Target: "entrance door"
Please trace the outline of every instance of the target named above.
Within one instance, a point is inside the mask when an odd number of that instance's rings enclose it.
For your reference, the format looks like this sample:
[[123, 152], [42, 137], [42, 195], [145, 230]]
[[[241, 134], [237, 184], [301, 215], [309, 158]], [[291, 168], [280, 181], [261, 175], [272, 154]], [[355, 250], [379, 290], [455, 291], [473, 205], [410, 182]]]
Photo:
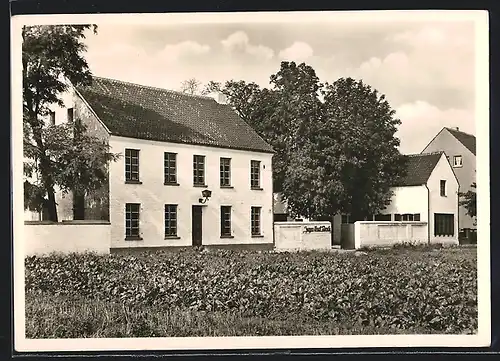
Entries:
[[195, 246], [201, 246], [202, 244], [202, 206], [193, 205], [192, 208], [192, 245]]

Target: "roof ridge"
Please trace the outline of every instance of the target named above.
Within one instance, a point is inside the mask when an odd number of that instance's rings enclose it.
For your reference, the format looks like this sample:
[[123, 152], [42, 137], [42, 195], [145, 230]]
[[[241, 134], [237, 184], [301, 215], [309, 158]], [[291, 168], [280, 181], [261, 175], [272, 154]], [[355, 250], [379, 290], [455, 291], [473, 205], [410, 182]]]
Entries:
[[208, 96], [194, 94], [190, 94], [179, 91], [163, 88], [147, 85], [130, 82], [111, 78], [96, 76], [92, 76], [92, 78], [96, 79], [100, 79], [123, 84], [139, 87], [163, 91], [188, 97], [207, 99], [215, 101], [212, 97]]
[[428, 156], [429, 155], [443, 154], [445, 152], [443, 151], [435, 151], [433, 152], [419, 153], [409, 154], [405, 154], [405, 156], [410, 157]]
[[475, 135], [465, 132], [461, 130], [457, 130], [456, 128], [450, 127], [444, 127], [445, 129], [450, 130], [454, 132], [461, 133], [465, 135], [467, 135], [475, 138]]

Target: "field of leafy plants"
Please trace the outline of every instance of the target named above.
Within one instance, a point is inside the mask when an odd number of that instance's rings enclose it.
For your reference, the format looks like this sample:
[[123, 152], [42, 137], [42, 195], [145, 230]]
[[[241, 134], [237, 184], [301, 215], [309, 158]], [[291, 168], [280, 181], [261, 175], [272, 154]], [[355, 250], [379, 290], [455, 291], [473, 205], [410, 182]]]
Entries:
[[[92, 254], [53, 255], [42, 257], [28, 257], [25, 261], [25, 281], [27, 306], [26, 323], [34, 325], [50, 317], [60, 317], [61, 310], [82, 303], [114, 308], [120, 307], [131, 312], [176, 313], [178, 323], [187, 325], [195, 319], [218, 315], [236, 317], [240, 320], [259, 320], [264, 323], [285, 322], [294, 318], [314, 325], [312, 333], [319, 334], [343, 329], [354, 329], [359, 333], [375, 333], [377, 329], [401, 332], [415, 330], [432, 333], [474, 333], [477, 329], [477, 287], [476, 248], [458, 248], [446, 249], [397, 249], [360, 252], [309, 252], [287, 253], [237, 251], [202, 251], [196, 250], [103, 256]], [[207, 335], [227, 336], [246, 334], [241, 331], [212, 326]], [[161, 332], [150, 324], [151, 334], [159, 336], [190, 335], [182, 330]], [[51, 332], [47, 325], [43, 335], [33, 331], [31, 337], [47, 337]], [[96, 328], [95, 334], [102, 331], [109, 337], [120, 336], [120, 332], [114, 335]], [[287, 334], [310, 332], [291, 328]], [[126, 322], [117, 317], [114, 321], [106, 321], [111, 329], [113, 322]], [[62, 327], [60, 322], [54, 321], [53, 327]], [[64, 304], [50, 308], [51, 302]], [[274, 334], [271, 326], [265, 333]], [[45, 304], [43, 312], [36, 307]], [[197, 336], [204, 336], [202, 328]], [[178, 320], [186, 315], [190, 319]], [[230, 324], [239, 324], [234, 319]], [[77, 333], [71, 337], [83, 336]]]

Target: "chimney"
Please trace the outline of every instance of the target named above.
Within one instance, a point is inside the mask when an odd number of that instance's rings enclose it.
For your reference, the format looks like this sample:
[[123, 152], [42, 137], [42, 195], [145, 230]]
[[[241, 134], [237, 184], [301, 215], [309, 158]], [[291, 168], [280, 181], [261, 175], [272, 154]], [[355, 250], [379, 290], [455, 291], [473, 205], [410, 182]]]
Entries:
[[214, 92], [209, 94], [209, 96], [213, 98], [217, 103], [222, 104], [227, 104], [227, 96], [220, 92]]
[[459, 131], [459, 127], [455, 127], [453, 128], [457, 131]]

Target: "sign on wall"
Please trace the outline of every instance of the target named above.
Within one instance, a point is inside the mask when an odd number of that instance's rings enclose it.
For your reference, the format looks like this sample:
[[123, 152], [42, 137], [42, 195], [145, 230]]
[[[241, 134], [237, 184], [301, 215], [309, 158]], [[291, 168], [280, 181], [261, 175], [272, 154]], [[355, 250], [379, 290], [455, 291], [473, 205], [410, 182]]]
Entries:
[[331, 232], [331, 226], [321, 225], [313, 225], [315, 226], [309, 225], [307, 225], [303, 227], [303, 233], [307, 233], [305, 234], [312, 233], [318, 233]]

